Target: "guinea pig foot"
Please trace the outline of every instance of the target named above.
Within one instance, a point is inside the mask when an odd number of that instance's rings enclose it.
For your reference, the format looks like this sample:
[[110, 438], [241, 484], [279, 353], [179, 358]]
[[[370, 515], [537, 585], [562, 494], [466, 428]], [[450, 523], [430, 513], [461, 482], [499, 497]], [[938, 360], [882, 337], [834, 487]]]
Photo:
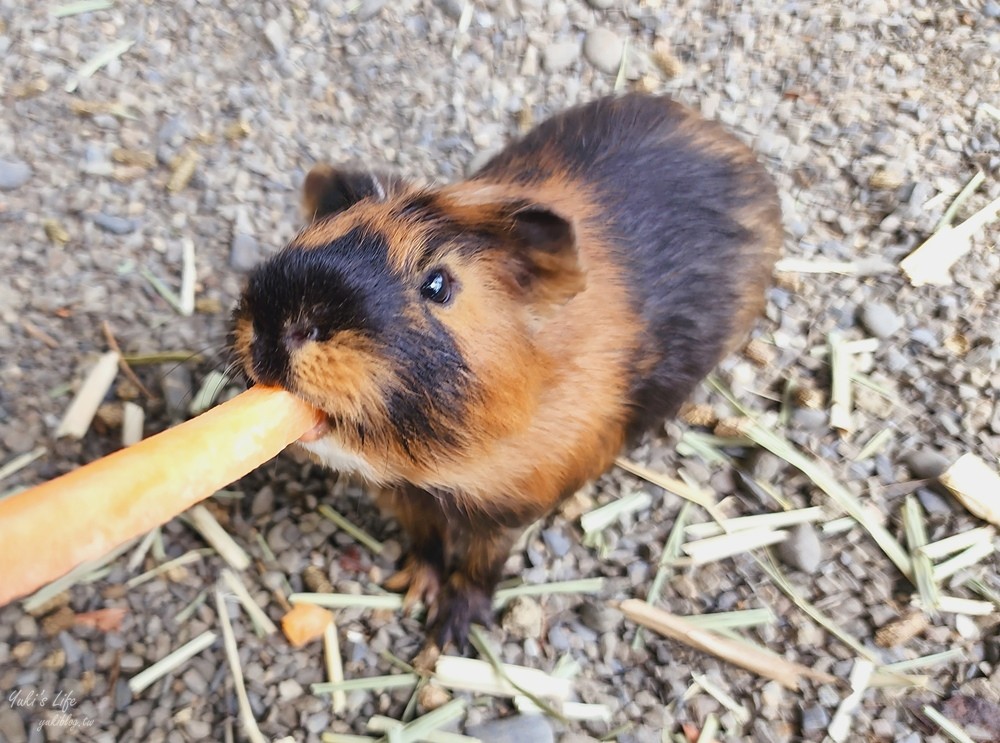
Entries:
[[429, 620], [432, 636], [436, 638], [439, 647], [444, 648], [449, 641], [453, 643], [459, 651], [464, 653], [468, 648], [468, 640], [471, 623], [477, 623], [487, 626], [492, 625], [492, 600], [491, 593], [481, 587], [471, 583], [461, 574], [456, 573], [449, 578], [435, 608], [437, 616], [437, 620]]
[[396, 592], [405, 592], [403, 602], [404, 610], [408, 612], [418, 603], [423, 603], [427, 608], [430, 615], [436, 605], [441, 588], [441, 577], [438, 568], [431, 563], [411, 554], [406, 559], [404, 566], [383, 583], [385, 589]]

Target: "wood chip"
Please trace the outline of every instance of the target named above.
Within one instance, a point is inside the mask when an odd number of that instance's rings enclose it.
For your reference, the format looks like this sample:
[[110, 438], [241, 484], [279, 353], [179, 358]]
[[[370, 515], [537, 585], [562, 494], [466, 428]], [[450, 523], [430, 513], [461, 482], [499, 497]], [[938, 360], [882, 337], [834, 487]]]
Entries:
[[683, 618], [651, 606], [642, 600], [629, 599], [621, 603], [620, 608], [626, 617], [665, 636], [712, 655], [764, 677], [772, 679], [789, 689], [798, 690], [801, 678], [808, 678], [824, 683], [837, 683], [836, 677], [784, 659], [771, 653], [760, 651], [751, 646], [693, 626]]
[[91, 369], [65, 414], [55, 433], [56, 437], [69, 436], [75, 439], [81, 439], [87, 432], [99, 407], [117, 375], [120, 356], [112, 351], [102, 355]]
[[905, 616], [882, 626], [875, 632], [875, 641], [878, 646], [885, 648], [894, 648], [905, 644], [926, 630], [930, 623], [926, 615], [921, 612], [913, 612]]
[[940, 477], [940, 481], [970, 513], [995, 525], [1000, 527], [1000, 475], [975, 454], [967, 453], [954, 462]]
[[172, 165], [173, 171], [166, 185], [167, 190], [173, 193], [183, 190], [188, 184], [193, 176], [200, 161], [200, 156], [196, 150], [189, 148], [181, 155], [176, 158]]

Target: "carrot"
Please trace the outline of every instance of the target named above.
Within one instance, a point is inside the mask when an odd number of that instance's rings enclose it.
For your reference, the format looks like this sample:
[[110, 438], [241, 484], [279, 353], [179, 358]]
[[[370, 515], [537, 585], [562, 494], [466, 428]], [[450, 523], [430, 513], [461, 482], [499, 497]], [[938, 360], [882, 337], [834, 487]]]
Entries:
[[0, 501], [0, 606], [29, 593], [63, 575], [81, 563], [101, 557], [119, 545], [162, 524], [269, 459], [317, 425], [319, 415], [310, 406], [285, 391], [255, 387], [200, 416], [40, 485]]
[[313, 604], [300, 603], [294, 606], [281, 620], [282, 630], [293, 647], [300, 647], [316, 639], [322, 637], [328, 624], [333, 620], [333, 615], [330, 611]]

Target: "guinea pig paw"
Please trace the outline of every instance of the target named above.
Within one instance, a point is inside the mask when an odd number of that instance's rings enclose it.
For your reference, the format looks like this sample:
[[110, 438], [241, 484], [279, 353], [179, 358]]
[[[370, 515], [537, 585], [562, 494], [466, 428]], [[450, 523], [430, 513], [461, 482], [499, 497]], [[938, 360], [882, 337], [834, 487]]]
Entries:
[[490, 592], [469, 582], [459, 574], [453, 574], [446, 585], [436, 607], [438, 618], [432, 622], [432, 633], [442, 649], [450, 640], [460, 652], [466, 652], [469, 644], [468, 640], [471, 623], [477, 623], [487, 626], [492, 625], [492, 598]]
[[383, 585], [388, 590], [396, 592], [405, 592], [403, 602], [404, 610], [408, 612], [418, 603], [422, 603], [428, 608], [428, 612], [432, 612], [437, 603], [441, 588], [441, 579], [438, 569], [430, 563], [414, 556], [410, 555], [401, 569], [386, 580]]

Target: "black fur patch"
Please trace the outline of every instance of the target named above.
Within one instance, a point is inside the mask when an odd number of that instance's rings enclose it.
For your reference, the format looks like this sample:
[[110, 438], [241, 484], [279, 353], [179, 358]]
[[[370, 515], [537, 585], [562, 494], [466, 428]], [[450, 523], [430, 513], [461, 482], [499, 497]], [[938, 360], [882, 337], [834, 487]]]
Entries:
[[[250, 360], [254, 378], [263, 383], [277, 385], [295, 391], [295, 380], [291, 378], [286, 334], [292, 325], [300, 332], [313, 329], [316, 342], [335, 342], [339, 331], [355, 331], [370, 340], [377, 354], [383, 354], [396, 374], [396, 380], [383, 394], [399, 442], [411, 453], [422, 443], [461, 447], [461, 425], [470, 396], [475, 394], [472, 376], [452, 336], [418, 294], [419, 281], [393, 273], [388, 264], [388, 246], [382, 235], [357, 227], [324, 247], [305, 249], [292, 244], [257, 268], [252, 274], [236, 314], [252, 322], [254, 333]], [[411, 304], [426, 312], [415, 324], [406, 310]], [[371, 433], [357, 429], [358, 436]]]

